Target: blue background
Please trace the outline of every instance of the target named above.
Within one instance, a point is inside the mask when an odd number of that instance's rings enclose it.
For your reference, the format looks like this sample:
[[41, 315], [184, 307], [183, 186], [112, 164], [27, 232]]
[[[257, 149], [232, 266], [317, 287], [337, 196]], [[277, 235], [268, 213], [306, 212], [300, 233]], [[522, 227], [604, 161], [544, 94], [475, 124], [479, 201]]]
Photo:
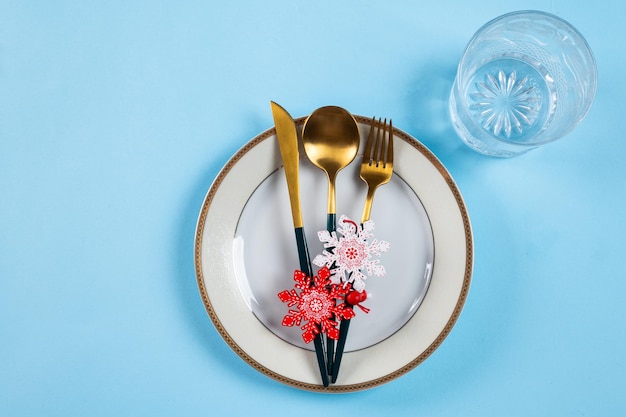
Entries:
[[[626, 93], [625, 7], [621, 1], [320, 1], [212, 1], [1, 1], [0, 12], [0, 416], [142, 416], [267, 415], [574, 416], [613, 416], [626, 414], [625, 383], [626, 254], [624, 97]], [[296, 390], [271, 380], [248, 366], [223, 342], [210, 321], [199, 296], [193, 263], [193, 233], [203, 198], [218, 171], [239, 147], [272, 124], [269, 100], [282, 104], [296, 118], [322, 105], [340, 105], [359, 115], [392, 117], [395, 125], [423, 141], [449, 169], [465, 199], [474, 230], [475, 266], [469, 297], [458, 323], [441, 347], [424, 364], [397, 380], [369, 391], [333, 396]], [[520, 9], [541, 9], [570, 21], [584, 34], [596, 54], [600, 82], [595, 102], [585, 121], [566, 138], [515, 159], [493, 159], [471, 152], [455, 137], [446, 113], [446, 100], [462, 50], [477, 27], [500, 14]]]

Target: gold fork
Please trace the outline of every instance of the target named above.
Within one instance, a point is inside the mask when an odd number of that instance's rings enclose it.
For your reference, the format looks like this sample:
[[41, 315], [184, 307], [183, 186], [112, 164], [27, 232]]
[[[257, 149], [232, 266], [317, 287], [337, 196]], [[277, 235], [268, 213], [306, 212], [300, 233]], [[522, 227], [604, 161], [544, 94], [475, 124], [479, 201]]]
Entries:
[[[372, 118], [369, 135], [367, 140], [360, 171], [360, 177], [368, 186], [367, 194], [361, 223], [363, 224], [370, 219], [371, 209], [375, 192], [379, 186], [383, 185], [389, 182], [393, 173], [393, 130], [391, 118], [388, 124], [386, 119], [383, 120]], [[350, 320], [341, 320], [340, 330], [340, 334], [333, 363], [331, 379], [332, 384], [336, 382], [348, 332]]]
[[377, 121], [373, 118], [361, 165], [360, 176], [363, 181], [367, 184], [368, 188], [363, 214], [361, 222], [364, 223], [370, 219], [371, 209], [375, 191], [380, 186], [389, 182], [393, 172], [393, 130], [391, 118], [388, 125], [386, 119], [382, 123], [380, 117]]

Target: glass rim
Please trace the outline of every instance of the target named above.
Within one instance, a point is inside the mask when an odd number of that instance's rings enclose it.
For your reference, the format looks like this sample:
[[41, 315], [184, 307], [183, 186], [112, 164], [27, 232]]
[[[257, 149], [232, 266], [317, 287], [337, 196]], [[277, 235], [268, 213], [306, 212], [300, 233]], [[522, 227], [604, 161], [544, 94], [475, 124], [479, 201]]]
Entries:
[[512, 17], [525, 15], [532, 16], [534, 15], [543, 17], [557, 22], [562, 24], [581, 40], [581, 48], [579, 49], [586, 51], [594, 70], [594, 78], [598, 78], [595, 75], [597, 68], [595, 56], [592, 49], [584, 36], [573, 24], [561, 17], [551, 13], [539, 10], [526, 9], [509, 12], [498, 16], [481, 25], [474, 33], [463, 50], [462, 58], [464, 57], [468, 49], [483, 31], [490, 26], [502, 20], [508, 19]]

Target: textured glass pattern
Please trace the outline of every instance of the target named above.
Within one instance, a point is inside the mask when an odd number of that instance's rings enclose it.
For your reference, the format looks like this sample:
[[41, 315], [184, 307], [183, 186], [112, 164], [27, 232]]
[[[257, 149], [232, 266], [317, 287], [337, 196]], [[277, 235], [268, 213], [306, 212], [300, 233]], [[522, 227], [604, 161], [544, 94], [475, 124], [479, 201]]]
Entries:
[[470, 108], [474, 114], [475, 118], [485, 130], [492, 132], [494, 135], [508, 139], [514, 136], [522, 135], [526, 129], [530, 127], [536, 122], [541, 106], [541, 92], [530, 82], [528, 75], [519, 79], [515, 70], [507, 74], [502, 70], [494, 74], [485, 74], [484, 79], [476, 82], [474, 92], [470, 94]]

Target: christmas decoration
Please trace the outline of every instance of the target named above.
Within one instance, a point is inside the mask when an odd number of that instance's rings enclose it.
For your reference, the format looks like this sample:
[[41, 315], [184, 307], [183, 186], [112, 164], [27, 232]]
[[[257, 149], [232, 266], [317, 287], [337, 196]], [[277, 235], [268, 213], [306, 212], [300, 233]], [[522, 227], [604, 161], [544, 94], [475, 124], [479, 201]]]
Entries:
[[328, 267], [323, 267], [318, 272], [317, 276], [309, 277], [302, 271], [296, 270], [293, 277], [295, 282], [294, 289], [281, 291], [278, 295], [279, 299], [289, 307], [294, 307], [298, 309], [290, 309], [287, 315], [282, 320], [282, 326], [300, 326], [303, 321], [307, 322], [300, 327], [303, 331], [302, 337], [305, 343], [310, 343], [320, 332], [335, 340], [339, 339], [338, 320], [354, 318], [355, 312], [342, 301], [351, 290], [351, 286], [333, 284], [330, 279], [331, 274]]
[[313, 260], [314, 265], [328, 267], [331, 272], [331, 283], [336, 284], [351, 284], [355, 291], [362, 292], [365, 288], [365, 278], [372, 275], [381, 277], [386, 275], [385, 269], [374, 256], [378, 257], [383, 252], [387, 252], [391, 245], [387, 242], [374, 239], [368, 243], [368, 239], [372, 239], [375, 225], [372, 220], [367, 221], [361, 226], [343, 214], [338, 223], [337, 232], [319, 231], [318, 236], [320, 241], [324, 243], [325, 250]]

